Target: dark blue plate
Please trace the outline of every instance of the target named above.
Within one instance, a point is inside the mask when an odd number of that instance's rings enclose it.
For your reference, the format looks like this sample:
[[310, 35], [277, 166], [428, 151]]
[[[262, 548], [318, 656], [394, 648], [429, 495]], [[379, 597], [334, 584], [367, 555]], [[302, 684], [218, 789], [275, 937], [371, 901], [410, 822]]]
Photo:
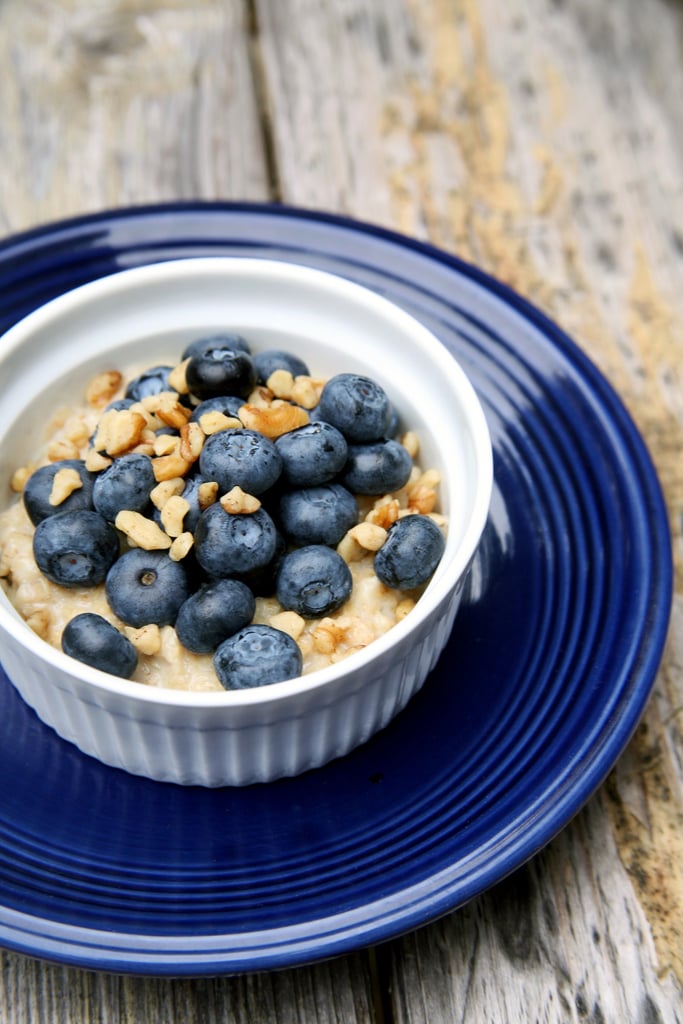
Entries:
[[183, 204], [98, 214], [13, 237], [0, 246], [0, 330], [75, 285], [140, 264], [194, 255], [262, 255], [330, 270], [374, 288], [410, 311], [435, 332], [468, 372], [486, 408], [495, 450], [495, 485], [491, 515], [466, 599], [443, 657], [422, 691], [388, 728], [350, 756], [296, 779], [242, 789], [206, 790], [154, 783], [103, 766], [60, 739], [36, 719], [0, 671], [0, 944], [30, 954], [89, 967], [150, 974], [214, 974], [295, 965], [393, 937], [463, 904], [532, 856], [564, 826], [605, 777], [638, 723], [661, 656], [670, 608], [672, 573], [669, 530], [660, 490], [648, 453], [621, 403], [591, 363], [557, 327], [511, 291], [449, 255], [396, 234], [340, 218], [273, 206]]

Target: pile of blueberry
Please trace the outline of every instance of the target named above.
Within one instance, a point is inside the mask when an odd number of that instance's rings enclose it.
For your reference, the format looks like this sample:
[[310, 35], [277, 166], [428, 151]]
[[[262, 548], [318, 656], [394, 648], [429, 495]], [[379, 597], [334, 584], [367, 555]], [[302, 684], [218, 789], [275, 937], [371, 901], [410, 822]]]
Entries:
[[[303, 667], [300, 649], [288, 633], [252, 622], [256, 596], [275, 595], [282, 607], [308, 619], [325, 616], [342, 606], [351, 593], [352, 581], [348, 566], [334, 548], [358, 520], [357, 495], [384, 495], [401, 489], [409, 478], [413, 462], [407, 450], [392, 438], [398, 424], [387, 393], [371, 378], [344, 372], [326, 382], [317, 407], [309, 412], [309, 422], [273, 439], [252, 429], [232, 427], [209, 435], [186, 478], [182, 495], [189, 504], [182, 529], [192, 532], [195, 543], [186, 558], [173, 561], [167, 551], [128, 547], [114, 524], [120, 511], [134, 511], [160, 522], [159, 513], [149, 499], [156, 482], [152, 457], [138, 453], [122, 454], [98, 474], [89, 471], [80, 459], [63, 460], [40, 468], [28, 479], [22, 498], [35, 529], [33, 547], [36, 563], [47, 578], [65, 588], [104, 585], [109, 605], [118, 618], [131, 627], [174, 625], [181, 644], [195, 653], [212, 653], [218, 679], [225, 688], [253, 687], [297, 676]], [[251, 355], [248, 343], [234, 334], [194, 341], [183, 353], [189, 395], [177, 395], [198, 422], [205, 413], [216, 410], [234, 418], [256, 386], [265, 383], [276, 369], [308, 377], [308, 367], [290, 352], [271, 350]], [[429, 580], [443, 552], [443, 533], [429, 517], [417, 514], [398, 519], [374, 558], [375, 573], [384, 584], [401, 590], [414, 589]], [[88, 612], [69, 621], [61, 642], [67, 654], [105, 671], [129, 678], [136, 668], [138, 652], [128, 638], [102, 617]], [[169, 391], [170, 365], [148, 370], [129, 383], [124, 397], [106, 408], [126, 409], [148, 396]], [[200, 484], [215, 480], [222, 495], [237, 487], [262, 503], [256, 511], [229, 513], [219, 501], [203, 509], [199, 501]], [[49, 502], [55, 476], [61, 468], [77, 471], [81, 485], [56, 507]]]

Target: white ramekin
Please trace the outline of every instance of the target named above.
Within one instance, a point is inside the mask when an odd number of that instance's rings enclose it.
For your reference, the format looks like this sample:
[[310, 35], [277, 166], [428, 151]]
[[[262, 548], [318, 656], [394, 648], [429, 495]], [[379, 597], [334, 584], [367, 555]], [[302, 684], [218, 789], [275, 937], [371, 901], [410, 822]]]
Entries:
[[376, 377], [388, 390], [403, 422], [421, 435], [421, 465], [440, 468], [442, 509], [449, 518], [448, 541], [440, 565], [416, 608], [387, 634], [339, 664], [295, 679], [247, 691], [201, 693], [149, 687], [103, 673], [71, 659], [35, 636], [0, 591], [0, 661], [17, 690], [43, 721], [86, 753], [106, 763], [153, 779], [210, 786], [241, 785], [299, 773], [347, 753], [389, 722], [421, 686], [448, 640], [468, 570], [486, 521], [492, 485], [492, 453], [484, 414], [468, 379], [444, 346], [419, 322], [377, 294], [334, 275], [280, 261], [234, 258], [201, 258], [166, 262], [120, 272], [69, 292], [33, 312], [4, 335], [0, 348], [0, 507], [15, 499], [9, 484], [13, 471], [38, 447], [47, 412], [65, 403], [80, 404], [84, 384], [99, 370], [174, 360], [187, 342], [207, 332], [230, 328], [246, 335], [255, 349], [274, 346], [296, 351], [320, 377], [351, 370]]

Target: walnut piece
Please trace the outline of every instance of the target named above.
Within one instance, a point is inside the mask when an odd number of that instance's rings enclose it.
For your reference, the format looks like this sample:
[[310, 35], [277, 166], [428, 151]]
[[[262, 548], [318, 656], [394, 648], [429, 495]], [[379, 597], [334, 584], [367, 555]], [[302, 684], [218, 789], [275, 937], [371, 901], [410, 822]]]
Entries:
[[113, 370], [108, 370], [97, 374], [90, 382], [87, 387], [85, 396], [87, 404], [95, 408], [102, 408], [108, 404], [121, 386], [123, 379], [122, 375], [119, 371]]
[[170, 548], [172, 543], [171, 538], [153, 521], [136, 512], [128, 510], [118, 512], [115, 521], [116, 528], [126, 535], [131, 544], [145, 550], [162, 550]]
[[276, 400], [268, 408], [261, 408], [251, 404], [246, 404], [239, 409], [239, 417], [243, 425], [248, 429], [260, 432], [270, 439], [274, 439], [309, 422], [309, 416], [306, 410], [286, 402]]
[[49, 504], [53, 506], [61, 505], [74, 491], [82, 488], [83, 484], [80, 475], [76, 469], [72, 468], [63, 468], [58, 470], [53, 479], [52, 484], [51, 492], [49, 496]]
[[256, 512], [261, 506], [260, 500], [256, 497], [243, 491], [239, 486], [235, 486], [220, 498], [220, 503], [224, 510], [231, 514], [250, 514]]

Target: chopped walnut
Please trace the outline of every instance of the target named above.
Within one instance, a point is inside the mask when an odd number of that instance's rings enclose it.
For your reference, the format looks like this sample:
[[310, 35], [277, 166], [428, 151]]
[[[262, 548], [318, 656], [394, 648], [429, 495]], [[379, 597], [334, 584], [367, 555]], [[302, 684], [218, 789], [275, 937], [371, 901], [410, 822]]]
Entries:
[[283, 399], [289, 399], [291, 396], [294, 380], [293, 376], [290, 371], [283, 369], [278, 369], [271, 374], [266, 383], [268, 388], [276, 398]]
[[400, 441], [403, 446], [408, 452], [413, 459], [418, 455], [419, 449], [419, 439], [417, 434], [413, 431], [408, 431], [401, 437]]
[[255, 430], [269, 438], [274, 439], [309, 422], [309, 416], [305, 409], [276, 399], [268, 408], [262, 408], [249, 404], [242, 406], [239, 411], [239, 416], [242, 423], [247, 429]]
[[161, 510], [169, 499], [170, 497], [181, 494], [185, 486], [185, 480], [181, 477], [175, 477], [163, 481], [155, 486], [150, 493], [150, 498], [157, 509]]
[[377, 551], [384, 543], [387, 537], [387, 531], [381, 526], [366, 521], [351, 528], [348, 532], [351, 537], [358, 542], [361, 547], [369, 551]]
[[35, 470], [35, 465], [32, 462], [16, 470], [11, 478], [10, 485], [13, 492], [17, 493], [21, 493], [23, 490], [27, 481]]
[[153, 444], [153, 451], [154, 455], [159, 456], [168, 455], [178, 450], [178, 439], [175, 435], [161, 434], [155, 437]]
[[239, 486], [235, 486], [220, 498], [220, 503], [224, 510], [231, 514], [251, 514], [257, 511], [261, 506], [260, 500], [256, 497], [243, 491]]
[[432, 512], [436, 505], [437, 501], [437, 494], [434, 489], [419, 483], [411, 489], [408, 496], [408, 507], [411, 511], [422, 514], [426, 514]]
[[161, 550], [170, 548], [172, 542], [170, 537], [153, 521], [134, 511], [125, 510], [118, 513], [115, 520], [115, 527], [125, 534], [131, 544], [145, 550]]
[[306, 409], [311, 410], [319, 403], [320, 398], [325, 382], [324, 380], [302, 375], [295, 377], [290, 397], [292, 401]]
[[110, 457], [103, 455], [93, 448], [89, 448], [84, 458], [85, 467], [88, 471], [97, 473], [109, 467], [113, 461]]
[[323, 618], [320, 622], [311, 632], [315, 649], [320, 653], [327, 654], [332, 654], [342, 642], [345, 636], [345, 628], [338, 622], [330, 618]]
[[58, 470], [53, 479], [52, 484], [51, 492], [49, 496], [49, 504], [53, 506], [60, 505], [75, 491], [83, 488], [83, 483], [79, 473], [75, 468], [63, 468]]
[[194, 543], [194, 538], [192, 532], [184, 532], [174, 539], [169, 550], [169, 556], [174, 561], [180, 561], [187, 556]]
[[78, 459], [80, 455], [79, 447], [71, 441], [65, 438], [60, 438], [49, 443], [47, 450], [47, 457], [52, 462], [56, 462], [68, 459]]
[[375, 524], [387, 530], [396, 522], [399, 517], [400, 507], [398, 500], [394, 498], [386, 497], [379, 500], [371, 510], [367, 514], [365, 518], [366, 522]]
[[171, 453], [171, 454], [157, 457], [152, 460], [153, 472], [158, 483], [178, 477], [184, 477], [191, 467], [192, 463], [182, 458], [179, 454]]
[[230, 417], [219, 411], [216, 410], [202, 414], [199, 418], [199, 424], [203, 432], [206, 436], [210, 436], [223, 430], [242, 428], [242, 423], [237, 417]]
[[171, 495], [161, 509], [160, 514], [161, 521], [165, 531], [169, 537], [174, 538], [178, 537], [183, 531], [183, 522], [186, 515], [190, 508], [189, 502], [179, 495]]
[[167, 391], [145, 397], [141, 402], [146, 411], [155, 415], [166, 425], [179, 429], [188, 421], [191, 415], [191, 410], [178, 401], [178, 395], [174, 392]]
[[159, 653], [161, 649], [161, 634], [159, 625], [151, 623], [138, 628], [127, 626], [124, 629], [125, 634], [138, 651], [142, 654], [148, 656], [152, 656]]
[[110, 370], [99, 373], [92, 379], [87, 387], [85, 396], [87, 404], [95, 408], [102, 408], [108, 404], [122, 385], [123, 378], [121, 372], [114, 370]]
[[219, 484], [214, 481], [207, 481], [199, 485], [197, 492], [198, 503], [201, 511], [204, 511], [218, 500]]
[[278, 629], [286, 633], [296, 641], [298, 641], [302, 634], [305, 627], [305, 620], [297, 613], [293, 611], [283, 611], [272, 616], [270, 620], [270, 625], [274, 628]]
[[169, 375], [168, 380], [169, 385], [179, 394], [184, 395], [189, 393], [189, 387], [186, 380], [186, 371], [191, 357], [189, 357], [173, 368]]
[[180, 439], [179, 452], [180, 456], [190, 462], [196, 461], [201, 453], [205, 439], [205, 435], [199, 423], [193, 422], [189, 422], [180, 427]]
[[99, 421], [93, 445], [96, 450], [111, 456], [121, 455], [131, 450], [139, 441], [146, 426], [146, 421], [144, 416], [130, 409], [121, 410], [113, 409], [105, 412]]

